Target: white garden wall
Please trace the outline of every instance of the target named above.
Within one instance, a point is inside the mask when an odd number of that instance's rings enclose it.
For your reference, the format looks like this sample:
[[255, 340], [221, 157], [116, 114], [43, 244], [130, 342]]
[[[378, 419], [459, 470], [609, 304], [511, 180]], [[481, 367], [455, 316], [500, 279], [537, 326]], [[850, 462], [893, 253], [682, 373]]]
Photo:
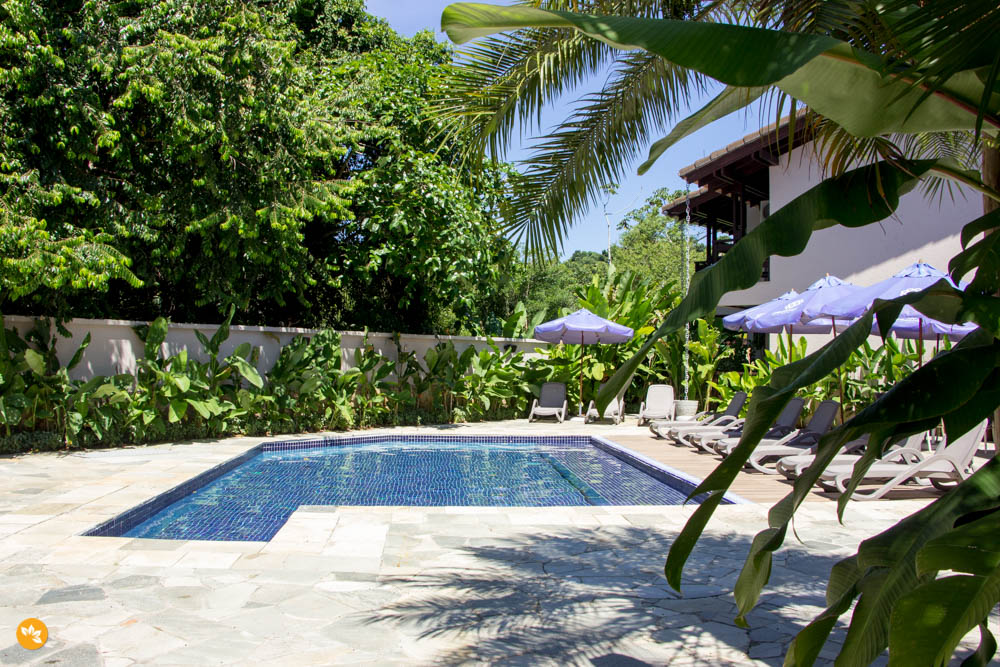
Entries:
[[[63, 325], [72, 333], [70, 338], [59, 337], [57, 351], [60, 361], [66, 365], [88, 332], [92, 338], [81, 362], [70, 374], [75, 379], [88, 379], [96, 375], [135, 374], [137, 358], [143, 357], [143, 345], [132, 328], [145, 322], [77, 318]], [[234, 325], [220, 352], [221, 357], [228, 356], [238, 345], [247, 342], [260, 350], [258, 369], [265, 373], [273, 366], [283, 346], [299, 335], [309, 337], [319, 332], [314, 329], [244, 326]], [[218, 325], [171, 323], [163, 349], [163, 353], [174, 354], [186, 348], [191, 358], [206, 361], [207, 357], [195, 334], [197, 330], [209, 338], [217, 331]], [[440, 342], [451, 340], [460, 353], [470, 346], [480, 349], [488, 347], [488, 339], [483, 337], [400, 334], [400, 342], [404, 351], [413, 351], [421, 361], [426, 351]], [[342, 331], [340, 335], [345, 368], [353, 365], [353, 353], [363, 344], [364, 332]], [[391, 333], [368, 332], [369, 343], [382, 354], [395, 360], [398, 352]], [[541, 341], [528, 339], [493, 338], [500, 348], [510, 345], [522, 352], [529, 353], [549, 345]], [[4, 316], [5, 326], [17, 329], [22, 335], [32, 328], [34, 318], [21, 316]]]

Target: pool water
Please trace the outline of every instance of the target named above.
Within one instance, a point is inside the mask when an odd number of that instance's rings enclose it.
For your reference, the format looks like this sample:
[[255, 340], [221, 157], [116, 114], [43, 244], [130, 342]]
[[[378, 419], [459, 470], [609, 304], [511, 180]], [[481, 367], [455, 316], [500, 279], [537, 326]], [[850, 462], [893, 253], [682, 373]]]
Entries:
[[657, 473], [656, 478], [583, 438], [507, 442], [411, 440], [398, 438], [373, 442], [324, 443], [314, 446], [251, 452], [242, 462], [209, 480], [192, 480], [188, 489], [176, 489], [92, 530], [89, 534], [168, 539], [267, 541], [272, 537], [300, 505], [396, 506], [505, 506], [674, 505], [684, 503], [692, 487], [690, 482]]

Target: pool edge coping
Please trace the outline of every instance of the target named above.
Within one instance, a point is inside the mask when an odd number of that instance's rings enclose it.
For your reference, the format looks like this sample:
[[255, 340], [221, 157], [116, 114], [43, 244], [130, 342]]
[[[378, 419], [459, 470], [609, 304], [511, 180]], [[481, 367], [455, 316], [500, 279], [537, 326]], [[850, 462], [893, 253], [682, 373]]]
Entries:
[[[297, 439], [279, 436], [262, 441], [240, 453], [197, 474], [77, 534], [86, 537], [124, 537], [124, 534], [110, 534], [110, 530], [124, 523], [130, 524], [123, 532], [128, 531], [175, 502], [214, 481], [254, 457], [269, 451], [283, 451], [321, 447], [329, 443], [353, 444], [405, 437], [417, 437], [439, 442], [458, 441], [482, 438], [486, 442], [495, 439], [522, 441], [557, 441], [584, 440], [661, 482], [667, 484], [655, 474], [650, 474], [649, 469], [661, 474], [673, 477], [696, 488], [703, 480], [643, 455], [603, 436], [590, 434], [552, 435], [523, 435], [490, 433], [470, 434], [425, 434], [403, 433], [399, 434], [358, 435], [339, 434]], [[722, 498], [735, 506], [755, 503], [728, 491]], [[656, 505], [660, 507], [672, 507], [675, 505]], [[144, 512], [144, 517], [136, 520]]]

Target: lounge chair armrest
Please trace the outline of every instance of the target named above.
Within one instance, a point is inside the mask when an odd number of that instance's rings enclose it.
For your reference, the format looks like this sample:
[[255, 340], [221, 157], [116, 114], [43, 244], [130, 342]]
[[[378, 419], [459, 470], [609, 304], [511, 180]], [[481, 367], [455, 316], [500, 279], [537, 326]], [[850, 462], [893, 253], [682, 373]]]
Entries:
[[796, 446], [800, 446], [804, 447], [809, 446], [813, 452], [821, 436], [815, 432], [800, 430], [794, 430], [789, 433], [773, 444], [773, 446], [784, 446], [794, 441]]
[[801, 445], [808, 445], [814, 447], [817, 445], [822, 436], [822, 434], [810, 431], [801, 431], [792, 439], [796, 440], [796, 444]]

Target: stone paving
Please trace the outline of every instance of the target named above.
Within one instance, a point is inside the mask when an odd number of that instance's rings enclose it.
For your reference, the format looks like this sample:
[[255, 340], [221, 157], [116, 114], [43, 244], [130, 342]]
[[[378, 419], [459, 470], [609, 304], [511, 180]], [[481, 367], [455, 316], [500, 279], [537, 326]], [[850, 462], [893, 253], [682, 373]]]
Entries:
[[[0, 458], [0, 638], [0, 664], [90, 665], [325, 664], [704, 665], [737, 664], [780, 665], [787, 641], [824, 606], [823, 586], [832, 563], [853, 552], [860, 540], [879, 532], [927, 501], [891, 501], [852, 505], [845, 526], [837, 523], [833, 502], [804, 505], [796, 522], [797, 535], [775, 557], [772, 581], [745, 630], [736, 626], [732, 588], [753, 533], [765, 525], [767, 505], [721, 506], [690, 560], [682, 597], [667, 586], [662, 571], [664, 556], [693, 507], [449, 508], [375, 508], [301, 507], [270, 542], [214, 542], [82, 537], [82, 531], [258, 443], [260, 439], [238, 438], [216, 442]], [[50, 637], [44, 649], [28, 652], [14, 641], [14, 627], [27, 616], [46, 622]], [[524, 432], [522, 423], [479, 427], [478, 433]], [[820, 658], [829, 662], [844, 632], [840, 627]], [[587, 426], [587, 433], [614, 434], [613, 427]], [[566, 424], [558, 432], [577, 432], [580, 426]]]

